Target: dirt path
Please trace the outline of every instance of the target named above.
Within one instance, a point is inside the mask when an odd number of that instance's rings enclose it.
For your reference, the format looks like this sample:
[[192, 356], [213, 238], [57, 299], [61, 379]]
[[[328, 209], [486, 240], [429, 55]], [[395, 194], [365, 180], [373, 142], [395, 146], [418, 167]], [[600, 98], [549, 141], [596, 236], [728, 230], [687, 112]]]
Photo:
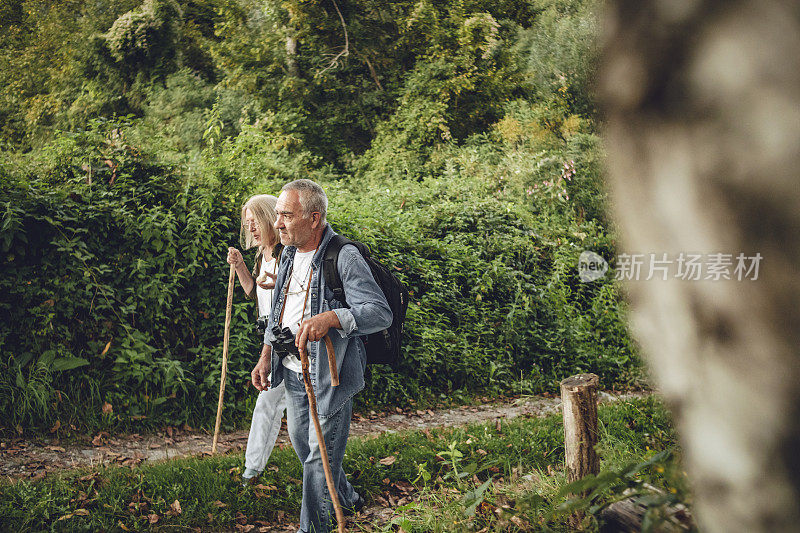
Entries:
[[[91, 443], [86, 445], [62, 444], [56, 439], [41, 439], [37, 442], [17, 438], [0, 441], [0, 475], [12, 479], [18, 478], [40, 479], [51, 473], [67, 469], [115, 464], [133, 466], [148, 461], [156, 461], [211, 452], [212, 434], [167, 427], [166, 431], [150, 434], [109, 435], [104, 433], [95, 436]], [[454, 426], [503, 418], [510, 419], [522, 416], [546, 416], [560, 410], [560, 401], [558, 397], [534, 396], [489, 403], [477, 406], [464, 406], [450, 409], [401, 411], [377, 413], [371, 412], [367, 415], [356, 414], [351, 425], [351, 435], [360, 436], [405, 430], [416, 430], [445, 426]], [[247, 429], [221, 435], [218, 446], [221, 452], [244, 450], [247, 440]], [[601, 402], [646, 394], [636, 392], [617, 395], [600, 392]], [[284, 423], [276, 446], [290, 446]]]

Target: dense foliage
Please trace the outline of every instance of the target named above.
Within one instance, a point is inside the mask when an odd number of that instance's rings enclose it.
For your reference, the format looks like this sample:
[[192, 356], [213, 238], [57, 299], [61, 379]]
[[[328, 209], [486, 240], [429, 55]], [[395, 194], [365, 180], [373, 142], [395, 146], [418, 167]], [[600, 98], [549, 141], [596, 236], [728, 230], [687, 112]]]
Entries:
[[[591, 2], [579, 0], [420, 2], [284, 2], [237, 0], [94, 2], [4, 2], [0, 70], [18, 73], [1, 81], [0, 266], [0, 404], [7, 428], [83, 424], [94, 427], [135, 420], [208, 423], [216, 406], [227, 274], [225, 248], [237, 244], [239, 206], [250, 193], [277, 192], [285, 181], [304, 176], [323, 182], [331, 198], [330, 220], [337, 230], [365, 242], [412, 290], [401, 371], [372, 368], [361, 406], [454, 397], [476, 391], [529, 392], [550, 388], [568, 373], [596, 371], [607, 385], [626, 385], [638, 377], [638, 362], [625, 326], [623, 303], [612, 279], [581, 284], [576, 268], [579, 252], [589, 248], [610, 259], [614, 250], [600, 177], [602, 157], [590, 93], [595, 25]], [[248, 414], [256, 396], [246, 382], [259, 345], [251, 326], [253, 310], [236, 289], [227, 402], [231, 421]]]

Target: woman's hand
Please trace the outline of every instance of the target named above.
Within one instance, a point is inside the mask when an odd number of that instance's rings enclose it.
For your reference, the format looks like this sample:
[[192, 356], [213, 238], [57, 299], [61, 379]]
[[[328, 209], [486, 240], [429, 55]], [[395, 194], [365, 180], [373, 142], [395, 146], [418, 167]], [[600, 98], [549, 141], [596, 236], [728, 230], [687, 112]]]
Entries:
[[265, 271], [256, 279], [257, 285], [263, 289], [268, 290], [274, 288], [276, 283], [276, 274]]
[[235, 267], [244, 261], [243, 257], [240, 251], [233, 247], [229, 247], [228, 249], [227, 262]]

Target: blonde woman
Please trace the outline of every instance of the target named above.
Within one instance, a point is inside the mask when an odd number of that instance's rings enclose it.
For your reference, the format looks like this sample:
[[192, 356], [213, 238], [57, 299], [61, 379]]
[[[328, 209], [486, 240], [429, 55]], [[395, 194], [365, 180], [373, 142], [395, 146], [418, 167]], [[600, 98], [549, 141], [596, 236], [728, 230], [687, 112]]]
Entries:
[[[259, 317], [268, 317], [271, 309], [277, 263], [282, 247], [275, 225], [276, 216], [275, 211], [276, 197], [269, 195], [256, 195], [247, 200], [242, 208], [240, 242], [244, 249], [258, 247], [253, 271], [248, 270], [240, 251], [232, 246], [228, 250], [227, 262], [235, 267], [239, 282], [248, 298], [255, 299]], [[281, 422], [286, 405], [285, 398], [285, 387], [283, 383], [269, 390], [254, 372], [251, 376], [253, 386], [260, 390], [253, 413], [245, 456], [245, 470], [242, 477], [245, 484], [260, 474], [263, 470], [274, 446], [281, 426]], [[266, 350], [267, 358], [271, 357], [268, 346], [263, 346], [262, 353]]]

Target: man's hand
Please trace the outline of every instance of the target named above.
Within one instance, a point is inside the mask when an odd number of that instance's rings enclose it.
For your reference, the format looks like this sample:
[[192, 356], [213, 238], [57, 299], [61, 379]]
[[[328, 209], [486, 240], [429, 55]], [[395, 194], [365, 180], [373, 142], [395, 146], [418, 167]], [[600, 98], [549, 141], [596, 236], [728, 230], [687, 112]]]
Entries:
[[298, 348], [305, 347], [307, 342], [312, 342], [321, 340], [328, 332], [332, 328], [341, 328], [341, 325], [335, 312], [331, 311], [326, 312], [313, 316], [301, 323], [295, 337], [295, 344]]
[[254, 387], [260, 391], [268, 389], [270, 385], [269, 376], [271, 369], [271, 351], [270, 346], [265, 344], [263, 346], [261, 355], [258, 362], [251, 373], [251, 381]]

